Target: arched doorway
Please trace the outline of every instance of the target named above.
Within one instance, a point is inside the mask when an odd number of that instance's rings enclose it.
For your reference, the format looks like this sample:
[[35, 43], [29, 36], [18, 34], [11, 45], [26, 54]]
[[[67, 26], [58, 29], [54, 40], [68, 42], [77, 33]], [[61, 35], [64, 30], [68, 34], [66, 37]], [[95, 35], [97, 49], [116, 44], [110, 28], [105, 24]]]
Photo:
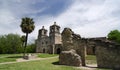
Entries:
[[45, 53], [45, 49], [43, 49], [43, 53]]
[[59, 48], [57, 48], [57, 54], [60, 54], [61, 53], [61, 49]]

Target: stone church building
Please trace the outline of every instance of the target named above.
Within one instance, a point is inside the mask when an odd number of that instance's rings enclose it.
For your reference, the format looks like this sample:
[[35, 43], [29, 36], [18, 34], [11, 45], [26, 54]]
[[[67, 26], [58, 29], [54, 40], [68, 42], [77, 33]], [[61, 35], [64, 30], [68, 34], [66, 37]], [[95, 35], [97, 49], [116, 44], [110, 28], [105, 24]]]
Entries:
[[[44, 28], [46, 27], [43, 26], [38, 32], [38, 39], [36, 41], [36, 46], [37, 46], [36, 48], [36, 52], [39, 53], [43, 53], [58, 54], [62, 51], [66, 50], [70, 50], [71, 49], [71, 45], [68, 44], [70, 46], [65, 46], [64, 43], [67, 44], [70, 39], [72, 41], [73, 39], [74, 43], [72, 50], [73, 49], [78, 49], [74, 46], [79, 45], [77, 44], [81, 45], [83, 44], [81, 36], [79, 34], [75, 34], [70, 28], [63, 28], [65, 29], [61, 32], [63, 33], [60, 33], [60, 26], [55, 23], [57, 22], [54, 22], [54, 24], [50, 26], [49, 31], [49, 36], [48, 34], [48, 30]], [[100, 37], [98, 38], [86, 38], [87, 42], [86, 44], [85, 42], [86, 48], [85, 53], [88, 54], [92, 55], [95, 54], [95, 44], [93, 43], [96, 43], [89, 40], [106, 40], [106, 37]], [[79, 46], [79, 47], [80, 48], [82, 46]], [[71, 34], [70, 36], [68, 35]], [[78, 44], [77, 43], [78, 41]]]
[[[48, 53], [52, 54], [53, 53], [58, 54], [62, 51], [66, 50], [70, 50], [71, 49], [71, 45], [67, 46], [65, 46], [64, 43], [66, 44], [66, 42], [67, 44], [70, 39], [71, 41], [74, 40], [74, 45], [76, 46], [77, 41], [79, 44], [84, 44], [81, 42], [79, 42], [82, 41], [81, 36], [77, 34], [76, 34], [69, 28], [63, 28], [65, 29], [61, 32], [63, 33], [60, 33], [60, 26], [57, 25], [55, 21], [54, 24], [50, 26], [49, 31], [50, 31], [48, 36], [48, 30], [46, 30], [44, 26], [38, 31], [38, 38], [36, 42], [36, 47], [37, 45], [36, 52], [39, 53]], [[95, 54], [95, 49], [94, 51], [95, 47], [93, 46], [94, 47], [89, 46], [92, 44], [90, 42], [86, 44], [90, 45], [87, 47], [86, 53], [89, 54]], [[79, 38], [81, 40], [79, 41], [75, 39]], [[73, 47], [74, 50], [76, 47]], [[70, 36], [68, 35], [71, 34]], [[88, 38], [87, 40], [89, 40]], [[64, 48], [63, 46], [64, 45]]]
[[49, 35], [48, 37], [47, 32], [48, 32], [44, 27], [43, 25], [42, 29], [39, 30], [38, 34], [38, 38], [36, 42], [37, 48], [36, 47], [36, 52], [43, 53], [55, 53], [59, 54], [61, 49], [60, 49], [62, 45], [62, 42], [60, 30], [60, 26], [57, 25], [55, 21], [54, 23], [51, 27], [50, 25], [50, 29], [49, 32], [50, 30]]

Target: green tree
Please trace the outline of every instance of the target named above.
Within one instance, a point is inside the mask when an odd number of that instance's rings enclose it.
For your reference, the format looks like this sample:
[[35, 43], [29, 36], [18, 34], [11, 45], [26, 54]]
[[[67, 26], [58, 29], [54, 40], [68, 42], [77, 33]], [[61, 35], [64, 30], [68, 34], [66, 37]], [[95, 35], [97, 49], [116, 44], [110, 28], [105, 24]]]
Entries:
[[36, 49], [36, 46], [34, 42], [33, 44], [29, 44], [27, 47], [27, 52], [30, 53], [35, 53]]
[[108, 39], [114, 41], [118, 43], [120, 43], [120, 32], [118, 30], [115, 30], [111, 31], [108, 35]]
[[9, 35], [4, 35], [0, 36], [0, 53], [20, 53], [22, 50], [21, 43], [22, 43], [20, 39], [20, 35], [16, 34], [7, 34]]
[[25, 57], [27, 43], [28, 35], [30, 33], [34, 30], [35, 27], [33, 19], [28, 17], [24, 17], [26, 18], [22, 18], [22, 21], [20, 26], [23, 33], [27, 33], [26, 34], [25, 38], [26, 36], [25, 41], [24, 54]]

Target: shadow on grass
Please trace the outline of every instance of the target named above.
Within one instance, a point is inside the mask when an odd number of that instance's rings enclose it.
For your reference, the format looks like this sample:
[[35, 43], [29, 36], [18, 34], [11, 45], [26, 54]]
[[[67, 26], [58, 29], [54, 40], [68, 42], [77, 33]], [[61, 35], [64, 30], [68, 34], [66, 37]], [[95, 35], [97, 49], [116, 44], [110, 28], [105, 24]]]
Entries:
[[5, 57], [8, 58], [22, 58], [22, 56], [8, 56], [10, 57]]
[[97, 68], [99, 67], [87, 66], [87, 65], [83, 67], [92, 68]]
[[59, 61], [55, 62], [51, 63], [54, 65], [60, 65], [59, 62]]
[[51, 63], [54, 65], [60, 65], [69, 66], [71, 65], [59, 64], [59, 61]]
[[[63, 64], [59, 64], [59, 61], [51, 63], [54, 65], [65, 65]], [[67, 65], [66, 64], [66, 66], [67, 66]]]

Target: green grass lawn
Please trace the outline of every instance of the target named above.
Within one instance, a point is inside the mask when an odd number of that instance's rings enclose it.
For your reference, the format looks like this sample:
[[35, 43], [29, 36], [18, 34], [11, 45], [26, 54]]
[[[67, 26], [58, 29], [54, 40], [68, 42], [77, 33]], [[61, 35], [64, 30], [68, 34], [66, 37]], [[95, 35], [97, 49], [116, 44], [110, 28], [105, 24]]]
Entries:
[[[48, 58], [50, 59], [39, 60], [26, 62], [15, 63], [11, 64], [4, 64], [2, 65], [0, 64], [0, 69], [1, 70], [82, 70], [75, 67], [62, 65], [59, 65], [58, 60], [59, 60], [58, 57], [54, 57], [54, 56], [59, 56], [56, 54], [52, 55], [54, 54], [38, 54], [37, 53], [38, 57], [43, 58]], [[9, 62], [17, 60], [16, 59], [21, 57], [23, 55], [21, 54], [7, 54], [3, 55], [0, 55], [1, 57], [3, 58], [0, 58], [0, 62], [1, 63], [1, 62]], [[93, 55], [87, 55], [86, 59], [86, 63], [89, 64], [96, 64], [96, 57]], [[109, 69], [103, 69], [97, 68], [94, 70], [111, 70]], [[49, 58], [49, 57], [53, 57], [55, 58]], [[4, 57], [1, 56], [6, 56]]]
[[95, 55], [87, 55], [86, 58], [86, 64], [97, 64], [96, 57]]
[[0, 54], [0, 58], [13, 56], [22, 56], [24, 54]]
[[40, 53], [39, 55], [38, 53], [38, 57], [43, 58], [51, 57], [58, 56], [58, 54], [44, 54]]
[[55, 58], [44, 60], [31, 61], [27, 62], [16, 63], [12, 64], [0, 65], [0, 70], [79, 70], [74, 68], [75, 67], [68, 66], [58, 65], [58, 58], [57, 57]]
[[7, 62], [11, 62], [16, 61], [17, 58], [21, 58], [22, 56], [22, 54], [0, 54], [0, 63]]
[[[7, 62], [11, 62], [16, 61], [16, 59], [20, 58], [24, 55], [22, 54], [0, 54], [0, 63]], [[38, 55], [38, 57], [43, 58], [51, 57], [55, 56], [59, 56], [56, 54], [52, 55], [54, 54], [43, 54], [41, 53], [36, 55]]]
[[11, 62], [16, 61], [17, 58], [10, 58], [4, 57], [6, 58], [0, 58], [0, 63], [7, 62]]

